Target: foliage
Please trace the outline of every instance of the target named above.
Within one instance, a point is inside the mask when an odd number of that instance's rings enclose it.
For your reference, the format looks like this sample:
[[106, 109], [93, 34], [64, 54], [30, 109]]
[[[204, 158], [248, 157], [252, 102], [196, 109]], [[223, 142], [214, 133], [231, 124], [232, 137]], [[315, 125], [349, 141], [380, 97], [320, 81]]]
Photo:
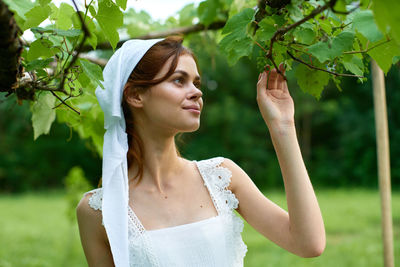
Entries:
[[[304, 76], [306, 78], [298, 79], [298, 84], [302, 90], [311, 94], [318, 99], [331, 78], [339, 87], [341, 75], [361, 77], [368, 71], [369, 56], [376, 60], [379, 66], [387, 73], [390, 67], [400, 54], [400, 43], [395, 37], [397, 30], [394, 20], [383, 17], [379, 17], [378, 21], [382, 23], [378, 29], [375, 21], [376, 19], [367, 1], [307, 1], [295, 0], [284, 7], [274, 8], [267, 6], [264, 11], [267, 15], [259, 22], [256, 18], [261, 9], [244, 8], [238, 13], [230, 17], [222, 31], [223, 37], [220, 43], [220, 48], [227, 54], [230, 65], [235, 64], [240, 57], [252, 55], [254, 49], [258, 49], [259, 54], [256, 58], [260, 72], [268, 64], [275, 66], [280, 62], [284, 62], [288, 70], [295, 68], [297, 78]], [[386, 10], [382, 6], [392, 4], [396, 1], [373, 1], [374, 10]], [[320, 71], [329, 71], [330, 75], [321, 74]], [[341, 74], [347, 70], [353, 74]], [[296, 61], [301, 63], [298, 67], [294, 65]]]
[[91, 183], [92, 187], [96, 185], [101, 175], [101, 159], [92, 144], [81, 139], [77, 133], [64, 124], [56, 123], [52, 124], [51, 135], [41, 135], [34, 141], [34, 131], [30, 120], [31, 114], [29, 102], [24, 102], [22, 106], [18, 106], [16, 100], [16, 96], [10, 96], [11, 100], [5, 101], [4, 97], [0, 96], [0, 140], [0, 190], [2, 193], [7, 192], [16, 192], [56, 188], [60, 188], [63, 184], [64, 178], [71, 167], [78, 165], [82, 167]]

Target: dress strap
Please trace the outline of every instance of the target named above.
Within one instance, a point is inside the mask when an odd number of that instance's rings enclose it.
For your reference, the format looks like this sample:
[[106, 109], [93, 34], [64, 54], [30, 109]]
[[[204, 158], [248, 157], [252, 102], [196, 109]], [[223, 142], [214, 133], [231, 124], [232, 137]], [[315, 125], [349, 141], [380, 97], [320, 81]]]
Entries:
[[227, 168], [220, 165], [224, 161], [224, 157], [215, 157], [209, 159], [203, 160], [196, 162], [200, 172], [204, 180], [206, 185], [210, 192], [211, 197], [217, 210], [219, 214], [226, 213], [230, 213], [238, 207], [239, 202], [235, 196], [232, 191], [227, 188], [231, 181], [232, 172]]

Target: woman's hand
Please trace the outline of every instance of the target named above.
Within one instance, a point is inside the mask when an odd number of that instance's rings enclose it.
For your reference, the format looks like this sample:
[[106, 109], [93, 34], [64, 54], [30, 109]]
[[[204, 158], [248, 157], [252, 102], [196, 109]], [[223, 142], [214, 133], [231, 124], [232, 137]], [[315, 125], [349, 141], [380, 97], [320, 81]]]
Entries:
[[[286, 125], [294, 125], [294, 102], [288, 90], [287, 83], [283, 76], [278, 73], [276, 69], [265, 71], [259, 75], [259, 79], [257, 85], [257, 102], [261, 113], [264, 120], [268, 126], [273, 124]], [[282, 62], [279, 66], [280, 71], [284, 74], [285, 70]]]

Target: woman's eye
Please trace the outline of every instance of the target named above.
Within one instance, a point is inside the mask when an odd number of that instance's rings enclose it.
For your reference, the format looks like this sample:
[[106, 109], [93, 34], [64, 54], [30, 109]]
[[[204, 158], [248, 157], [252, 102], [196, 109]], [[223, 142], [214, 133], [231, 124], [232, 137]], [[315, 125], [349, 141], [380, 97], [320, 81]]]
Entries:
[[175, 78], [173, 81], [176, 83], [182, 84], [183, 83], [183, 79], [181, 78]]

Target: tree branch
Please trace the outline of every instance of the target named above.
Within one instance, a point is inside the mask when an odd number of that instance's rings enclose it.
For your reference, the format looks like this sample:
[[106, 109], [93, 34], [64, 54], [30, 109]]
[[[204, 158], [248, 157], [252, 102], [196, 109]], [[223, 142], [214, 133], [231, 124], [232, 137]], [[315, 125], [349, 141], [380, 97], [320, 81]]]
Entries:
[[310, 14], [306, 16], [302, 19], [296, 22], [285, 27], [282, 27], [278, 29], [272, 37], [271, 40], [269, 50], [266, 56], [269, 60], [270, 59], [273, 64], [277, 70], [277, 72], [283, 76], [286, 80], [286, 78], [282, 72], [276, 66], [276, 64], [273, 58], [273, 56], [272, 52], [274, 43], [286, 33], [292, 29], [300, 25], [324, 11], [329, 8], [333, 8], [337, 0], [331, 0], [324, 5], [320, 6], [313, 10]]
[[393, 39], [388, 39], [381, 43], [375, 45], [369, 48], [368, 47], [363, 50], [357, 51], [346, 51], [342, 53], [344, 54], [350, 54], [365, 53], [369, 52], [371, 50], [384, 44], [391, 41]]
[[354, 77], [361, 78], [365, 78], [362, 76], [357, 75], [349, 74], [338, 73], [326, 70], [312, 65], [294, 56], [288, 51], [287, 50], [287, 54], [294, 60], [303, 64], [312, 69], [313, 69], [326, 72], [333, 75], [337, 76]]
[[58, 100], [62, 102], [61, 103], [65, 105], [74, 111], [79, 115], [80, 115], [80, 112], [76, 110], [67, 104], [67, 103], [54, 93], [54, 91], [49, 91], [58, 99], [60, 99]]
[[[176, 28], [164, 31], [156, 32], [140, 36], [134, 37], [131, 39], [142, 39], [144, 40], [149, 39], [162, 38], [166, 37], [170, 35], [184, 35], [199, 32], [205, 30], [216, 30], [224, 27], [227, 21], [220, 21], [211, 23], [207, 28], [204, 24], [196, 24], [191, 26], [181, 27]], [[112, 49], [112, 48], [109, 42], [105, 42], [97, 45], [96, 49]], [[89, 45], [82, 46], [81, 52], [85, 52], [92, 51], [93, 47]], [[117, 48], [121, 47], [123, 43], [130, 39], [118, 41]]]
[[84, 34], [82, 39], [78, 47], [75, 51], [74, 55], [67, 67], [64, 70], [62, 74], [61, 80], [59, 86], [59, 90], [63, 88], [67, 74], [69, 70], [73, 65], [77, 59], [79, 55], [79, 54], [82, 50], [86, 38], [90, 36], [90, 33], [85, 24], [84, 20], [79, 12], [79, 10], [75, 2], [75, 0], [72, 0], [73, 3], [75, 7], [76, 11], [77, 14], [81, 23], [81, 26]]

